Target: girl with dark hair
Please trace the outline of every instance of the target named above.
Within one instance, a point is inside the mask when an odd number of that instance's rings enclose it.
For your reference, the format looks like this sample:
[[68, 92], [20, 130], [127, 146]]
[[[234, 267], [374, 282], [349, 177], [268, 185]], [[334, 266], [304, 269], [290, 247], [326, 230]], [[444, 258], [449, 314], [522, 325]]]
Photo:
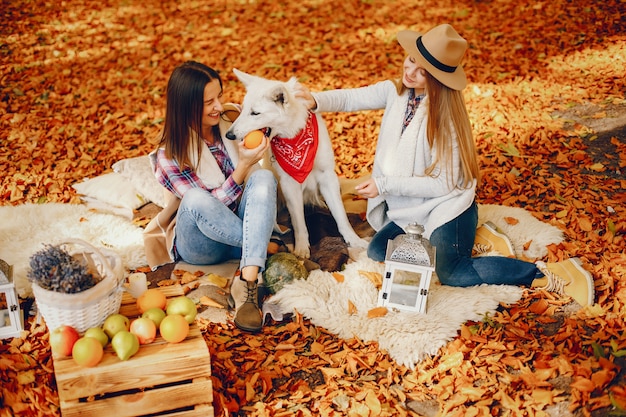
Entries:
[[166, 263], [182, 261], [192, 264], [207, 265], [240, 258], [240, 277], [234, 280], [231, 289], [236, 311], [234, 322], [240, 328], [247, 331], [261, 330], [262, 320], [257, 298], [257, 285], [266, 262], [267, 248], [276, 219], [276, 180], [269, 170], [260, 169], [258, 164], [270, 144], [266, 136], [256, 149], [247, 149], [242, 143], [224, 139], [224, 135], [233, 120], [226, 117], [226, 107], [237, 112], [238, 106], [222, 104], [222, 81], [216, 70], [197, 62], [186, 62], [173, 70], [167, 85], [165, 126], [160, 135], [158, 148], [150, 154], [156, 178], [168, 191], [168, 204], [148, 225], [144, 234], [148, 263], [154, 268]]

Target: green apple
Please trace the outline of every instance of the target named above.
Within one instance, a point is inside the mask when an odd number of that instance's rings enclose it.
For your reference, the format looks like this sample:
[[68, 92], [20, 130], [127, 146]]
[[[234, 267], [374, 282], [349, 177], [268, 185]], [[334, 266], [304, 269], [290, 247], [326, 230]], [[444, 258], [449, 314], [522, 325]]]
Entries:
[[84, 335], [84, 337], [92, 337], [98, 340], [104, 348], [106, 346], [109, 340], [109, 338], [105, 331], [100, 327], [93, 327], [88, 329], [87, 329]]
[[107, 336], [111, 339], [120, 331], [124, 330], [128, 331], [130, 324], [130, 320], [125, 316], [119, 313], [115, 313], [108, 316], [105, 320], [102, 327]]
[[138, 337], [134, 334], [127, 330], [121, 330], [114, 335], [111, 341], [111, 345], [120, 360], [127, 360], [138, 352], [140, 345]]
[[147, 318], [153, 321], [158, 329], [162, 320], [166, 315], [166, 312], [160, 308], [156, 307], [155, 308], [151, 308], [145, 311], [142, 315], [142, 317]]
[[172, 299], [168, 302], [166, 310], [167, 315], [179, 314], [184, 317], [188, 324], [192, 324], [194, 321], [197, 314], [197, 308], [195, 302], [188, 297], [183, 295], [184, 296], [179, 296]]

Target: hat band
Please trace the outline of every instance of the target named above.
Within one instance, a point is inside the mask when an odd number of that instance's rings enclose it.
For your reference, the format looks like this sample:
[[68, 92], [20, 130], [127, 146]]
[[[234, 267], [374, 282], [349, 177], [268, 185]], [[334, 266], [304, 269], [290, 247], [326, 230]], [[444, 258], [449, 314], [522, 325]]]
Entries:
[[419, 36], [416, 41], [416, 45], [418, 49], [427, 61], [436, 68], [442, 71], [449, 73], [453, 73], [457, 68], [455, 65], [455, 67], [449, 66], [443, 63], [438, 60], [432, 55], [431, 55], [423, 44], [422, 40], [422, 36]]

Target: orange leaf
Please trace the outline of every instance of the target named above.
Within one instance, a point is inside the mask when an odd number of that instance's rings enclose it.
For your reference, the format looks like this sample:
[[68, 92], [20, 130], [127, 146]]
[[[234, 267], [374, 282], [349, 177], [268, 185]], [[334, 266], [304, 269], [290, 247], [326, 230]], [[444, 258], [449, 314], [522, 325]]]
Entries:
[[351, 300], [348, 300], [348, 314], [352, 315], [353, 314], [357, 313], [357, 308]]
[[588, 218], [584, 217], [580, 218], [579, 219], [579, 223], [581, 230], [586, 231], [584, 232], [589, 232], [593, 230], [593, 226], [591, 222]]
[[519, 221], [517, 218], [505, 216], [504, 219], [505, 220], [507, 224], [512, 225], [516, 225], [520, 222]]
[[344, 275], [338, 272], [333, 272], [332, 275], [336, 280], [338, 282], [344, 282], [345, 277], [344, 276]]
[[368, 318], [375, 318], [384, 316], [387, 314], [388, 310], [386, 307], [382, 306], [380, 307], [376, 307], [372, 309], [369, 310], [367, 314]]
[[577, 377], [570, 385], [571, 387], [576, 389], [581, 392], [588, 393], [592, 393], [595, 388], [594, 383], [589, 379], [581, 377]]

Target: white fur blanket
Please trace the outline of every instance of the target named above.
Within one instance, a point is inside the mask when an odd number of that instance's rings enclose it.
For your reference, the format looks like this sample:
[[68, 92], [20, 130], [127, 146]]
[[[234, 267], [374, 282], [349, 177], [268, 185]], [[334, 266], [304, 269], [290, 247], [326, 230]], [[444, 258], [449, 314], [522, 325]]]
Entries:
[[[367, 278], [359, 274], [359, 270], [384, 273], [384, 265], [373, 261], [362, 251], [353, 262], [348, 264], [343, 272], [344, 282], [338, 282], [331, 273], [318, 270], [312, 271], [307, 280], [299, 280], [288, 284], [268, 301], [265, 309], [284, 314], [297, 311], [314, 323], [343, 338], [356, 337], [365, 341], [375, 341], [397, 362], [410, 368], [429, 355], [435, 355], [439, 349], [455, 337], [462, 324], [469, 320], [481, 320], [485, 314], [494, 312], [500, 303], [509, 304], [517, 302], [523, 293], [523, 289], [517, 286], [493, 285], [483, 285], [466, 288], [443, 286], [433, 276], [427, 300], [427, 310], [425, 314], [396, 311], [390, 311], [384, 317], [368, 318], [366, 313], [377, 305], [378, 291]], [[525, 210], [502, 206], [480, 205], [479, 210], [479, 225], [488, 220], [492, 221], [510, 237], [517, 254], [532, 258], [541, 258], [547, 254], [546, 245], [562, 241], [563, 236], [559, 229], [541, 222]], [[357, 313], [348, 314], [348, 300], [357, 307]], [[524, 245], [529, 243], [528, 248], [524, 251]]]
[[[462, 324], [469, 320], [481, 320], [485, 314], [494, 312], [500, 303], [510, 304], [519, 300], [523, 293], [523, 289], [515, 286], [484, 285], [466, 288], [443, 286], [433, 277], [428, 296], [426, 314], [390, 310], [384, 317], [368, 318], [367, 313], [377, 305], [378, 291], [367, 278], [359, 274], [359, 270], [383, 273], [384, 265], [371, 260], [363, 252], [355, 262], [349, 263], [343, 272], [344, 282], [338, 282], [331, 273], [318, 270], [312, 271], [307, 280], [298, 280], [289, 284], [266, 302], [276, 305], [283, 314], [296, 310], [314, 323], [343, 338], [357, 337], [361, 340], [378, 342], [380, 348], [387, 351], [396, 362], [411, 368], [428, 355], [435, 355], [440, 348], [455, 337]], [[357, 313], [348, 314], [348, 300], [357, 307]]]
[[27, 204], [16, 206], [0, 206], [0, 258], [13, 266], [13, 278], [18, 294], [22, 297], [32, 296], [32, 291], [27, 276], [30, 257], [38, 251], [44, 248], [44, 244], [54, 244], [63, 243], [66, 238], [76, 238], [84, 240], [97, 247], [105, 247], [115, 251], [121, 256], [124, 265], [128, 270], [147, 265], [144, 251], [142, 229], [123, 217], [91, 210], [85, 205], [50, 203], [48, 204]]

